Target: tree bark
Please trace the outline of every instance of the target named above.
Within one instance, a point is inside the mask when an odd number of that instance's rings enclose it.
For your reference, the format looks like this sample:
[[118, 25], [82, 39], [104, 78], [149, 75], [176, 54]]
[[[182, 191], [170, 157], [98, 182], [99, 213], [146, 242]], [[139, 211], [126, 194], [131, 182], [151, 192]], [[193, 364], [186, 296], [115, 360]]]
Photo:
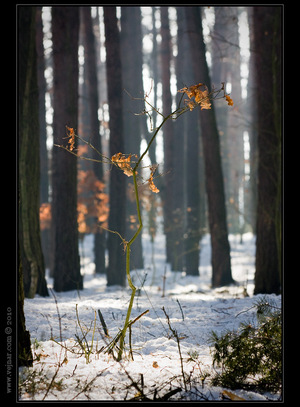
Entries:
[[[75, 156], [57, 147], [54, 147], [52, 161], [52, 231], [54, 254], [54, 289], [58, 292], [72, 290], [79, 290], [83, 288], [83, 281], [80, 272], [80, 262], [78, 246], [77, 201], [77, 160]], [[66, 136], [66, 125], [77, 130], [78, 116], [78, 46], [79, 24], [79, 7], [52, 7], [53, 64], [54, 82], [54, 107], [53, 126], [54, 144], [67, 146], [68, 140]], [[75, 138], [75, 150], [77, 145]]]
[[[176, 253], [178, 253], [177, 240], [183, 238], [183, 244], [181, 255], [183, 261], [182, 265], [188, 275], [199, 275], [200, 249], [199, 243], [201, 238], [200, 225], [201, 214], [200, 201], [201, 190], [200, 179], [200, 132], [198, 115], [196, 111], [187, 113], [176, 122], [175, 131], [183, 134], [176, 134], [176, 140], [174, 144], [174, 156], [176, 165], [174, 169], [174, 173], [176, 181], [173, 186], [175, 192], [174, 201], [176, 203], [181, 200], [184, 209], [181, 220], [184, 225], [184, 229], [181, 234], [178, 233], [180, 229], [176, 230]], [[177, 79], [179, 89], [186, 85], [192, 85], [194, 80], [193, 67], [191, 61], [192, 52], [189, 40], [188, 29], [189, 23], [186, 19], [184, 7], [177, 7], [178, 34]], [[174, 217], [174, 222], [177, 227], [178, 219], [178, 215]], [[178, 189], [181, 182], [183, 185], [181, 193]]]
[[[257, 140], [257, 121], [256, 94], [257, 91], [255, 81], [255, 61], [254, 63], [255, 56], [253, 50], [251, 50], [249, 62], [249, 73], [247, 89], [247, 100], [246, 108], [248, 116], [249, 126], [248, 130], [249, 132], [250, 154], [250, 169], [249, 192], [247, 202], [248, 209], [247, 217], [250, 221], [252, 231], [256, 236], [256, 219], [257, 197], [257, 167], [258, 163]], [[248, 7], [248, 19], [250, 43], [252, 48], [253, 40], [253, 33], [254, 29], [253, 12], [254, 7]]]
[[281, 7], [254, 7], [254, 37], [255, 65], [257, 92], [256, 96], [258, 121], [257, 125], [258, 131], [257, 141], [258, 149], [258, 184], [256, 258], [255, 288], [254, 293], [280, 293], [281, 277], [281, 175], [281, 71], [281, 22], [282, 14]]
[[[173, 155], [174, 149], [173, 128], [173, 124], [172, 120], [168, 120], [163, 127], [164, 166], [164, 182], [162, 190], [164, 217], [164, 230], [166, 237], [166, 247], [167, 261], [172, 263], [174, 259], [173, 206], [172, 194], [173, 190], [174, 174], [174, 159]], [[170, 71], [171, 51], [171, 38], [169, 24], [168, 7], [160, 7], [161, 17], [161, 47], [160, 51], [161, 55], [161, 71], [162, 91], [163, 115], [166, 116], [170, 114], [172, 110], [172, 99], [170, 87], [170, 81], [171, 75]]]
[[213, 31], [212, 46], [212, 83], [217, 84], [221, 84], [221, 82], [230, 83], [232, 87], [231, 96], [237, 109], [228, 109], [228, 105], [222, 100], [216, 101], [215, 106], [217, 125], [219, 131], [221, 144], [222, 167], [224, 176], [224, 181], [225, 193], [227, 204], [227, 220], [230, 233], [241, 233], [245, 224], [240, 215], [244, 210], [240, 208], [241, 190], [244, 195], [244, 163], [242, 115], [243, 115], [243, 106], [241, 92], [240, 57], [240, 50], [238, 46], [239, 41], [238, 24], [238, 7], [214, 7], [215, 15], [215, 22]]
[[[200, 111], [201, 134], [203, 145], [206, 181], [206, 189], [208, 201], [208, 213], [211, 238], [212, 256], [212, 286], [216, 287], [232, 283], [230, 252], [230, 247], [228, 239], [224, 186], [221, 162], [219, 136], [216, 121], [213, 105], [211, 110]], [[189, 34], [192, 51], [192, 61], [194, 69], [194, 74], [197, 79], [196, 83], [199, 82], [205, 83], [208, 88], [211, 89], [208, 67], [205, 55], [205, 47], [202, 30], [201, 11], [196, 7], [185, 7], [186, 15], [189, 25]], [[200, 77], [198, 81], [198, 71]]]
[[[87, 95], [89, 106], [90, 130], [90, 134], [89, 139], [92, 145], [102, 154], [101, 138], [99, 132], [99, 128], [98, 109], [99, 105], [98, 98], [98, 83], [96, 65], [95, 42], [91, 15], [91, 11], [89, 7], [81, 7], [81, 12], [84, 28], [85, 67], [87, 70]], [[105, 231], [99, 227], [97, 217], [94, 221], [95, 228], [94, 237], [95, 273], [105, 273], [105, 249], [106, 245], [105, 240]], [[95, 175], [98, 180], [103, 182], [103, 168], [102, 163], [94, 162], [91, 166]], [[92, 149], [92, 158], [99, 160], [99, 155]]]
[[[44, 73], [45, 67], [43, 37], [44, 37], [43, 30], [42, 11], [42, 7], [37, 7], [36, 18], [36, 37], [37, 59], [38, 86], [39, 90], [39, 117], [40, 139], [40, 205], [49, 202], [49, 164], [47, 148], [46, 112], [45, 104], [46, 82]], [[45, 265], [45, 269], [49, 267], [50, 263], [49, 255], [50, 251], [50, 229], [41, 229], [41, 242]]]
[[[110, 141], [109, 142], [110, 156], [120, 152], [124, 152], [123, 128], [122, 123], [122, 76], [120, 46], [120, 37], [118, 29], [116, 14], [116, 7], [104, 6], [104, 14], [106, 57], [106, 65], [108, 96], [109, 114]], [[116, 231], [124, 238], [125, 234], [125, 219], [126, 215], [125, 208], [126, 201], [125, 180], [125, 176], [122, 171], [112, 165], [110, 173], [110, 199], [109, 230]], [[107, 245], [109, 254], [109, 262], [107, 270], [107, 286], [117, 284], [122, 286], [126, 286], [125, 252], [119, 237], [115, 234], [109, 232]]]
[[38, 101], [37, 62], [36, 55], [35, 32], [35, 19], [36, 7], [21, 7], [19, 14], [19, 240], [24, 280], [24, 286], [25, 296], [33, 298], [37, 292], [40, 296], [47, 296], [48, 292], [45, 277], [44, 261], [41, 246], [39, 219], [39, 173], [40, 169], [39, 164], [39, 124]]
[[[176, 181], [173, 186], [173, 192], [172, 196], [174, 209], [173, 214], [173, 219], [174, 247], [175, 254], [173, 257], [172, 270], [176, 271], [180, 271], [184, 270], [185, 264], [184, 262], [185, 258], [184, 251], [185, 253], [184, 238], [185, 234], [186, 214], [186, 205], [185, 158], [185, 154], [186, 114], [183, 117], [176, 121], [176, 125], [174, 127], [174, 136], [176, 140], [174, 144], [174, 162], [177, 164], [174, 167], [174, 177]], [[186, 70], [188, 62], [185, 61], [185, 56], [187, 56], [187, 50], [188, 40], [185, 28], [185, 19], [183, 7], [176, 7], [178, 33], [177, 34], [177, 44], [178, 50], [175, 67], [176, 69], [177, 89], [183, 88], [183, 83], [188, 80]], [[181, 96], [178, 92], [177, 99], [178, 104], [180, 100]]]
[[26, 330], [25, 318], [24, 309], [24, 296], [23, 277], [23, 273], [21, 259], [19, 253], [18, 260], [18, 307], [17, 318], [18, 356], [18, 367], [25, 366], [32, 366], [33, 362], [33, 358], [31, 348], [30, 334], [28, 330]]
[[[132, 96], [139, 97], [143, 97], [144, 93], [143, 87], [142, 70], [143, 63], [142, 46], [141, 15], [140, 7], [127, 7], [121, 7], [121, 44], [122, 78], [124, 87]], [[140, 146], [143, 131], [145, 116], [135, 116], [132, 112], [141, 112], [145, 107], [144, 101], [132, 101], [126, 92], [123, 92], [123, 123], [125, 152], [140, 156]], [[128, 239], [132, 236], [139, 227], [136, 206], [135, 197], [133, 193], [134, 188], [132, 177], [126, 177], [126, 188], [127, 192], [126, 209], [126, 235]], [[143, 263], [142, 234], [139, 234], [133, 243], [132, 248], [130, 264], [131, 269], [136, 268], [141, 269], [144, 267]]]

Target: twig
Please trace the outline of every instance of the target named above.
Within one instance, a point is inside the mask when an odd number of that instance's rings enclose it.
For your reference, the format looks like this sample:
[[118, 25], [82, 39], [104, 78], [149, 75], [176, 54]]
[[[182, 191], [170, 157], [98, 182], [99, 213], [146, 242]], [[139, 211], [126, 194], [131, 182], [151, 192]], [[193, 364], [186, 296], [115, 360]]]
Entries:
[[52, 288], [49, 289], [49, 290], [51, 293], [55, 301], [57, 313], [58, 314], [59, 324], [60, 339], [61, 343], [63, 341], [62, 339], [62, 335], [61, 318], [60, 313], [59, 311], [57, 299]]
[[105, 334], [107, 336], [109, 336], [107, 326], [104, 319], [102, 314], [99, 308], [98, 311], [98, 315], [102, 326]]
[[180, 303], [178, 299], [176, 299], [177, 302], [179, 306], [181, 313], [182, 317], [182, 321], [184, 321], [184, 314]]
[[[108, 369], [110, 368], [108, 367], [104, 369], [99, 373], [91, 380], [87, 383], [85, 385], [83, 389], [72, 398], [72, 400], [74, 400], [81, 394], [88, 390], [89, 386], [99, 377], [101, 377], [104, 372]], [[75, 369], [74, 370], [75, 372]]]
[[44, 401], [50, 390], [55, 379], [57, 375], [61, 365], [59, 363], [59, 365], [55, 372], [49, 385], [48, 386], [47, 390], [42, 400], [43, 401]]
[[185, 378], [185, 374], [183, 366], [183, 360], [181, 352], [180, 344], [180, 340], [177, 331], [171, 327], [171, 325], [169, 317], [164, 307], [162, 307], [162, 309], [166, 317], [168, 325], [173, 335], [176, 339], [179, 353], [181, 366], [181, 369], [183, 380], [185, 391], [188, 391], [187, 386], [186, 380]]
[[165, 290], [166, 274], [167, 266], [165, 265], [164, 273], [163, 278], [163, 287], [162, 294], [162, 298], [165, 297]]
[[[91, 344], [89, 347], [88, 341], [86, 337], [91, 329], [91, 327], [88, 329], [90, 330], [85, 333], [84, 332], [80, 322], [78, 311], [78, 304], [76, 304], [76, 311], [77, 321], [81, 331], [82, 335], [82, 340], [80, 339], [78, 335], [75, 335], [80, 346], [84, 352], [85, 358], [86, 358], [86, 362], [89, 363], [90, 361], [90, 356], [92, 352], [93, 348], [94, 337], [96, 328], [96, 311], [94, 311], [94, 326], [92, 334], [92, 339]], [[92, 327], [92, 323], [91, 321], [91, 325]], [[85, 341], [85, 345], [84, 343], [83, 341]]]

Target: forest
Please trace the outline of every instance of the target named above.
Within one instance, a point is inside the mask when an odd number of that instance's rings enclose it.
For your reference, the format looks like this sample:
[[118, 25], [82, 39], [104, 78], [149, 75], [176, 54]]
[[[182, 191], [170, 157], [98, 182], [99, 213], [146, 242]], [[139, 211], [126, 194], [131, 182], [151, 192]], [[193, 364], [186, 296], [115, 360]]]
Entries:
[[[122, 365], [132, 353], [134, 325], [148, 322], [140, 292], [144, 289], [149, 308], [155, 313], [155, 303], [162, 304], [164, 322], [178, 350], [180, 384], [173, 388], [169, 380], [169, 392], [159, 383], [151, 399], [159, 401], [188, 394], [203, 400], [215, 399], [217, 392], [191, 391], [192, 375], [187, 381], [182, 354], [186, 348], [169, 317], [174, 308], [163, 301], [179, 282], [183, 288], [176, 301], [184, 322], [185, 312], [181, 305], [188, 294], [187, 286], [205, 284], [214, 305], [226, 300], [219, 294], [224, 291], [232, 301], [241, 284], [235, 267], [239, 249], [244, 254], [250, 246], [251, 260], [242, 270], [254, 270], [243, 287], [242, 309], [235, 310], [239, 315], [255, 301], [268, 298], [279, 306], [283, 286], [282, 269], [282, 90], [283, 5], [267, 6], [178, 6], [120, 6], [91, 7], [87, 6], [17, 6], [18, 115], [18, 365], [30, 367], [50, 349], [39, 354], [32, 341], [50, 341], [42, 330], [38, 338], [32, 326], [41, 324], [51, 328], [51, 344], [64, 343], [65, 360], [59, 362], [49, 383], [45, 383], [35, 395], [44, 399], [59, 391], [55, 384], [71, 346], [68, 342], [74, 333], [63, 335], [61, 311], [65, 299], [78, 298], [72, 302], [75, 325], [83, 336], [76, 342], [89, 364], [96, 330], [96, 310], [102, 340], [108, 341], [106, 302], [110, 296], [114, 313], [118, 308], [111, 299], [121, 295], [124, 309], [114, 328], [115, 338], [107, 347], [141, 401], [149, 400], [142, 374], [139, 382], [133, 378], [131, 369]], [[92, 281], [95, 287], [92, 296], [100, 297], [98, 305], [77, 304], [90, 293]], [[52, 319], [40, 310], [52, 303], [51, 318], [58, 317], [59, 327], [54, 341]], [[96, 377], [78, 392], [78, 397], [96, 398], [91, 393]], [[87, 306], [93, 307], [95, 318], [80, 320], [78, 309], [83, 314]], [[152, 291], [158, 276], [164, 283], [157, 299]], [[234, 399], [235, 394], [223, 389], [221, 398]], [[195, 310], [200, 297], [185, 307]], [[21, 398], [32, 393], [26, 385]], [[34, 322], [30, 314], [41, 307]], [[198, 359], [189, 355], [188, 363]], [[129, 389], [122, 398], [129, 398]]]

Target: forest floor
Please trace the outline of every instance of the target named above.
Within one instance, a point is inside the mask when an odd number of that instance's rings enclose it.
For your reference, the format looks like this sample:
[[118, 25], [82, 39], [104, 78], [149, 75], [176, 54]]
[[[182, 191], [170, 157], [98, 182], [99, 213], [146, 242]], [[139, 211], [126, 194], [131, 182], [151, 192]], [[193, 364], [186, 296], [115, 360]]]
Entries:
[[[241, 322], [256, 322], [256, 311], [254, 305], [262, 296], [253, 294], [254, 282], [255, 240], [252, 234], [244, 234], [242, 244], [239, 236], [230, 236], [232, 266], [232, 273], [237, 285], [211, 289], [210, 236], [205, 234], [201, 242], [201, 253], [200, 276], [192, 277], [180, 272], [172, 272], [165, 262], [164, 237], [158, 236], [153, 247], [148, 236], [143, 236], [145, 259], [145, 269], [132, 272], [133, 281], [138, 289], [131, 314], [132, 321], [146, 310], [150, 310], [132, 325], [132, 361], [129, 357], [128, 337], [126, 340], [127, 357], [118, 363], [110, 354], [105, 352], [107, 346], [123, 326], [130, 297], [130, 289], [117, 286], [107, 288], [105, 275], [95, 276], [92, 249], [92, 236], [86, 236], [81, 250], [82, 272], [84, 276], [84, 290], [59, 293], [51, 292], [50, 297], [44, 298], [37, 296], [33, 299], [25, 299], [26, 328], [30, 331], [34, 359], [33, 368], [19, 368], [19, 400], [128, 400], [132, 399], [169, 400], [199, 400], [220, 401], [237, 396], [245, 400], [280, 400], [280, 394], [262, 393], [243, 390], [228, 390], [210, 385], [210, 378], [217, 368], [212, 366], [212, 345], [209, 340], [212, 330], [219, 333], [238, 328]], [[103, 326], [100, 322], [98, 310], [100, 310], [107, 326], [109, 336], [105, 336]], [[266, 296], [280, 307], [282, 296]], [[49, 289], [53, 286], [52, 278], [47, 278]]]

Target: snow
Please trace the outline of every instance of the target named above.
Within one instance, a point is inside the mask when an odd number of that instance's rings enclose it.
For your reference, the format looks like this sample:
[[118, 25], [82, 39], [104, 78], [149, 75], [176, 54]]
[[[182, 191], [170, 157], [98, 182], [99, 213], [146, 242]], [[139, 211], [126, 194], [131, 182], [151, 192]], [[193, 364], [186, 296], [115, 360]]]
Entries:
[[[230, 236], [232, 267], [232, 273], [237, 285], [211, 289], [210, 237], [206, 234], [201, 241], [200, 276], [188, 276], [183, 272], [173, 272], [165, 261], [164, 236], [156, 236], [154, 248], [154, 265], [152, 261], [152, 249], [149, 236], [143, 235], [145, 269], [131, 272], [133, 283], [138, 288], [131, 316], [132, 320], [145, 311], [150, 310], [132, 325], [132, 347], [134, 361], [129, 358], [128, 335], [125, 342], [127, 346], [126, 358], [119, 362], [102, 350], [123, 327], [131, 292], [130, 288], [106, 287], [106, 276], [94, 276], [93, 249], [93, 236], [87, 235], [84, 240], [84, 251], [85, 257], [81, 259], [84, 276], [84, 290], [55, 293], [46, 298], [37, 296], [33, 299], [25, 299], [24, 307], [27, 327], [31, 334], [32, 349], [35, 360], [32, 368], [19, 368], [20, 400], [129, 400], [138, 394], [135, 382], [149, 399], [161, 397], [174, 390], [169, 400], [222, 400], [223, 388], [211, 386], [208, 377], [201, 381], [205, 375], [214, 373], [209, 339], [212, 330], [219, 333], [237, 328], [242, 321], [255, 321], [256, 315], [254, 305], [261, 296], [253, 295], [254, 279], [255, 239], [251, 233], [246, 233], [240, 243], [240, 236]], [[278, 400], [279, 394], [261, 394], [236, 389], [233, 393], [247, 400]], [[79, 344], [79, 339], [85, 344], [81, 327], [92, 351], [86, 356]], [[102, 313], [108, 329], [109, 337], [105, 337], [98, 315], [98, 309]], [[179, 352], [177, 340], [170, 330], [163, 307], [169, 318], [171, 328], [177, 332], [179, 338], [181, 358]], [[281, 296], [271, 295], [273, 301], [280, 307]], [[47, 278], [49, 289], [53, 286], [52, 278]], [[182, 369], [185, 375], [191, 381], [183, 380]], [[76, 315], [76, 305], [78, 311], [80, 327]]]

